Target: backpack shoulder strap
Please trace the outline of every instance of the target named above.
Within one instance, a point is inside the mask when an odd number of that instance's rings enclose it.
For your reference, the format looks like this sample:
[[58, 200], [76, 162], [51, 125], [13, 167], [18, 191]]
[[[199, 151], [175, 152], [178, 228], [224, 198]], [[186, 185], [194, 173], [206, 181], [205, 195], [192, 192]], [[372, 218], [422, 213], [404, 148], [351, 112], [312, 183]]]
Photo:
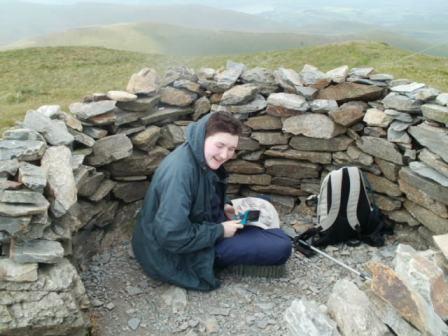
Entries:
[[328, 206], [327, 195], [327, 190], [330, 177], [329, 173], [323, 180], [321, 184], [318, 197], [317, 210], [317, 215], [318, 223], [320, 223], [323, 218], [327, 215], [328, 211], [327, 204]]
[[359, 171], [360, 175], [360, 178], [362, 182], [363, 187], [366, 193], [369, 204], [371, 210], [374, 210], [376, 207], [374, 200], [374, 195], [372, 189], [372, 188], [368, 180], [362, 171]]
[[354, 231], [359, 231], [360, 227], [359, 220], [357, 214], [357, 210], [361, 189], [361, 178], [359, 168], [355, 167], [346, 167], [349, 175], [349, 182], [350, 184], [349, 193], [346, 211], [347, 213], [347, 219], [349, 224]]

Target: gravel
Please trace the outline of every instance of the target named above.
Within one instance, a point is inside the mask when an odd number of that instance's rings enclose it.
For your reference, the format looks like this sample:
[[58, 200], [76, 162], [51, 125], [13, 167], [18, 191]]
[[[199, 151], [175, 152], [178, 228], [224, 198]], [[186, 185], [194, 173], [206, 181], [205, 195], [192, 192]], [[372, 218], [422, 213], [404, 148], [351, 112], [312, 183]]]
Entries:
[[[288, 335], [283, 315], [294, 299], [304, 298], [326, 304], [327, 300], [335, 282], [340, 279], [347, 278], [355, 282], [359, 287], [363, 287], [363, 282], [354, 274], [320, 255], [307, 258], [295, 251], [287, 264], [288, 273], [285, 278], [272, 279], [248, 277], [240, 277], [224, 271], [217, 276], [222, 282], [220, 289], [210, 292], [187, 291], [152, 279], [145, 275], [138, 264], [129, 252], [130, 244], [128, 239], [117, 244], [111, 249], [94, 256], [83, 268], [81, 275], [92, 305], [91, 317], [94, 336], [149, 335], [186, 335], [190, 336], [211, 335]], [[324, 248], [326, 253], [360, 271], [367, 271], [366, 264], [369, 260], [382, 261], [390, 266], [397, 246], [405, 238], [413, 237], [418, 233], [409, 231], [413, 228], [398, 227], [395, 235], [387, 237], [386, 245], [380, 248], [371, 247], [365, 244], [355, 247], [350, 247], [343, 244]], [[296, 223], [300, 218], [288, 216], [283, 218], [284, 224]], [[425, 244], [418, 240], [414, 240], [412, 245]]]

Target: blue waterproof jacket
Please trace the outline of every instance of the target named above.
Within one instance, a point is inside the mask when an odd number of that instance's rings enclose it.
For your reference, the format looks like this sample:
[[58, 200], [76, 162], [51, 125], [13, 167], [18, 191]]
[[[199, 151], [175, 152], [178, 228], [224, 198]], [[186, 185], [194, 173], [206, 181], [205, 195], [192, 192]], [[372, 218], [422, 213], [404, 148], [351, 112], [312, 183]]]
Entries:
[[[215, 255], [214, 245], [224, 234], [223, 226], [213, 221], [212, 204], [213, 193], [219, 192], [224, 198], [225, 186], [225, 180], [220, 180], [215, 172], [209, 169], [206, 163], [204, 155], [205, 130], [210, 113], [197, 122], [190, 124], [187, 130], [187, 138], [185, 142], [166, 157], [159, 166], [154, 175], [150, 186], [146, 194], [143, 207], [136, 225], [132, 241], [133, 248], [136, 259], [142, 266], [145, 272], [154, 278], [186, 288], [205, 291], [214, 289], [219, 286], [219, 282], [215, 277], [213, 268]], [[220, 186], [219, 190], [215, 190], [215, 185]]]

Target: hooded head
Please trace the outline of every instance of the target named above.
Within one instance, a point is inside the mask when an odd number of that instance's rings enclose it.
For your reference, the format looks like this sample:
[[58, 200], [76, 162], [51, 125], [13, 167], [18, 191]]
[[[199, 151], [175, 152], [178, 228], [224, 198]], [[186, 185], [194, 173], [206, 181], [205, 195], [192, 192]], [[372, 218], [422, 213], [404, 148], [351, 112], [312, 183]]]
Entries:
[[202, 118], [197, 122], [190, 125], [187, 131], [187, 141], [192, 149], [195, 156], [201, 166], [216, 170], [224, 163], [233, 157], [235, 151], [238, 144], [238, 140], [242, 130], [241, 122], [229, 113], [221, 112], [209, 114]]

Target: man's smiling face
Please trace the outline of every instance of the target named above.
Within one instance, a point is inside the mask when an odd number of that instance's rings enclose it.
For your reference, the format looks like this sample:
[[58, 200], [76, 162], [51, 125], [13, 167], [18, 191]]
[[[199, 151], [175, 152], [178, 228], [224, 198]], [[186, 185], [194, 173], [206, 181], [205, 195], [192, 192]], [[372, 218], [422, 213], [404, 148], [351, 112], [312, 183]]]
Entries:
[[207, 166], [212, 170], [216, 170], [223, 164], [233, 157], [238, 144], [239, 136], [223, 132], [218, 132], [206, 138], [204, 148], [204, 154]]

